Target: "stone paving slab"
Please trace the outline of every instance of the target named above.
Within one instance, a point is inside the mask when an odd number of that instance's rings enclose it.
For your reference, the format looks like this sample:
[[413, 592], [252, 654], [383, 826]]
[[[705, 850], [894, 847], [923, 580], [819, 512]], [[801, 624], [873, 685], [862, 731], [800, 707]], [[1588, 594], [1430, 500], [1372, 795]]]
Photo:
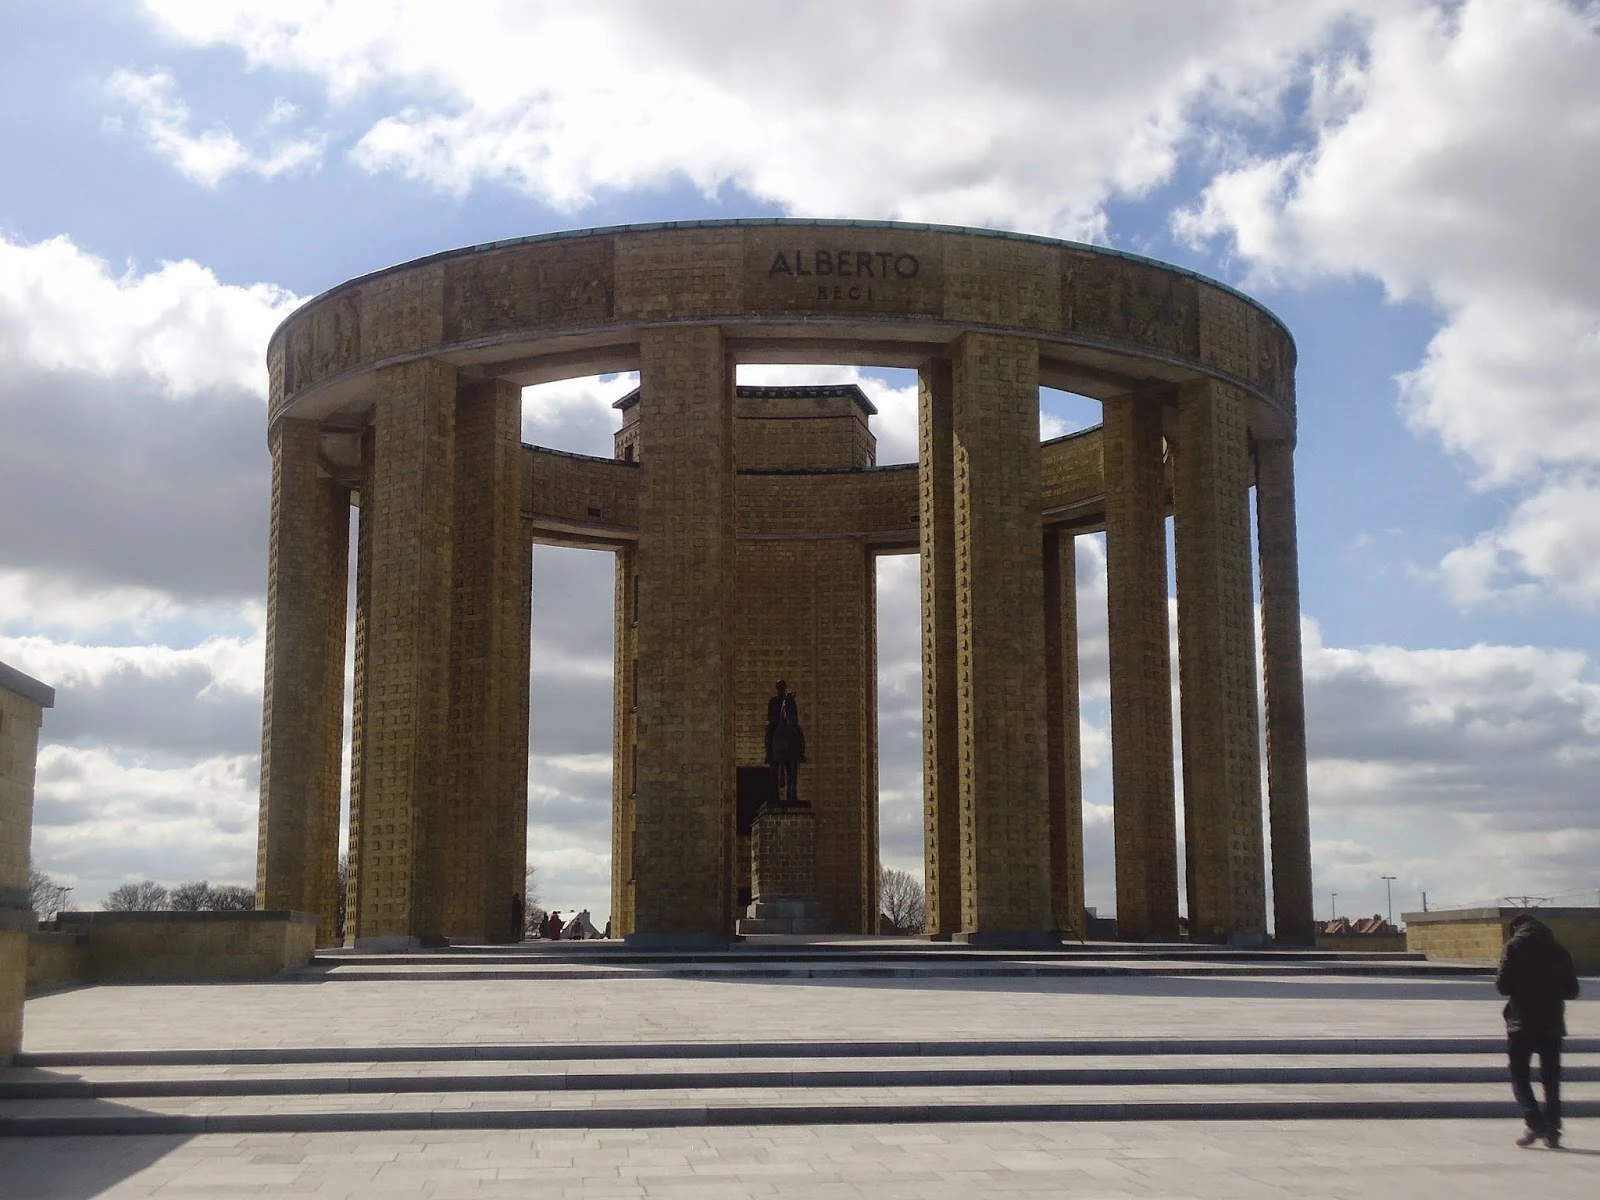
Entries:
[[1502, 1200], [1509, 1195], [1536, 1195], [1545, 1200], [1591, 1200], [1600, 1159], [1600, 1124], [1573, 1123], [1565, 1151], [1517, 1150], [1511, 1121], [1373, 1122], [1000, 1123], [967, 1127], [839, 1126], [712, 1129], [481, 1131], [411, 1133], [206, 1135], [190, 1138], [79, 1138], [0, 1142], [0, 1170], [8, 1200], [148, 1200], [247, 1195], [316, 1195], [327, 1200], [410, 1200], [422, 1197], [673, 1197], [685, 1200], [750, 1200], [777, 1196], [858, 1200], [969, 1200], [995, 1195], [1153, 1198], [1182, 1196], [1205, 1200], [1384, 1200]]
[[[34, 998], [25, 1005], [25, 1051], [161, 1048], [479, 1044], [545, 1044], [562, 1042], [925, 1041], [972, 1039], [1124, 1038], [1501, 1036], [1500, 998], [1481, 980], [1280, 978], [1115, 978], [1031, 979], [710, 981], [651, 978], [575, 981], [369, 983], [99, 986]], [[1600, 1003], [1591, 984], [1584, 998], [1569, 1005], [1568, 1026], [1573, 1036], [1600, 1037]]]

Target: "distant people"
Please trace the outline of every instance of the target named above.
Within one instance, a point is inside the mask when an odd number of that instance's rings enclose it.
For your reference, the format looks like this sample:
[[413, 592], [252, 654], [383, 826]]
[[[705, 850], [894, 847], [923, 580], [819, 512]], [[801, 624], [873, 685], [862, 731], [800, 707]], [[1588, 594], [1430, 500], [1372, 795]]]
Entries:
[[603, 938], [607, 940], [610, 940], [612, 936], [612, 922], [609, 917], [604, 928]]
[[[1497, 992], [1508, 997], [1504, 1010], [1508, 1039], [1509, 1068], [1515, 1097], [1527, 1126], [1515, 1144], [1525, 1148], [1542, 1138], [1548, 1148], [1559, 1148], [1561, 1135], [1560, 1083], [1561, 1045], [1565, 1035], [1564, 1012], [1566, 1000], [1578, 997], [1579, 986], [1573, 960], [1548, 927], [1526, 912], [1513, 918], [1496, 977]], [[1545, 1100], [1543, 1112], [1535, 1099], [1530, 1079], [1530, 1063], [1532, 1054], [1538, 1053]]]
[[522, 941], [525, 935], [525, 914], [523, 898], [520, 893], [514, 892], [511, 897], [511, 926], [513, 941]]
[[551, 912], [549, 917], [546, 936], [551, 940], [560, 940], [564, 924], [558, 910]]

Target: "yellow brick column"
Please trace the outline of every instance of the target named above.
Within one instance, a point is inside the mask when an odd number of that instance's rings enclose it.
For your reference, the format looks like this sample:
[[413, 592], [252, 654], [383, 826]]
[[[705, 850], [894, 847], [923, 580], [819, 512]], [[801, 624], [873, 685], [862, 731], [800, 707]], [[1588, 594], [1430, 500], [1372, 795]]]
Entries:
[[360, 842], [360, 900], [355, 945], [376, 948], [438, 943], [444, 934], [444, 863], [443, 830], [451, 767], [447, 729], [450, 695], [453, 476], [456, 379], [453, 367], [428, 359], [377, 371], [371, 495], [363, 498], [372, 520], [369, 610], [365, 637]]
[[640, 455], [643, 475], [639, 529], [638, 713], [634, 928], [629, 940], [638, 944], [685, 945], [722, 942], [733, 934], [733, 847], [735, 835], [733, 732], [733, 373], [719, 328], [696, 328], [679, 331], [648, 331], [641, 336]]
[[345, 946], [353, 946], [362, 908], [362, 839], [364, 741], [367, 724], [366, 649], [371, 610], [372, 504], [374, 435], [369, 426], [361, 438], [361, 479], [359, 493], [361, 500], [357, 515], [355, 587], [353, 623], [353, 659], [350, 794], [347, 836], [346, 912], [343, 938]]
[[318, 459], [319, 430], [315, 422], [283, 419], [269, 431], [273, 473], [267, 604], [263, 732], [258, 830], [257, 903], [259, 908], [310, 912], [318, 915], [318, 945], [330, 945], [335, 940], [348, 559], [349, 499], [347, 490], [322, 472]]
[[1311, 945], [1314, 941], [1305, 710], [1300, 617], [1293, 446], [1288, 441], [1257, 442], [1256, 451], [1257, 514], [1272, 882], [1274, 902], [1274, 937], [1279, 943]]
[[1041, 945], [1058, 941], [1051, 904], [1044, 641], [1038, 362], [1037, 344], [1030, 339], [970, 333], [957, 339], [952, 353], [956, 660], [962, 864], [962, 942], [990, 945]]
[[614, 936], [622, 937], [634, 931], [633, 907], [635, 747], [636, 743], [635, 712], [637, 650], [635, 616], [637, 557], [635, 547], [625, 545], [616, 551], [614, 668], [612, 854], [611, 916]]
[[1102, 444], [1106, 497], [1106, 538], [1111, 737], [1118, 937], [1126, 938], [1175, 937], [1178, 933], [1174, 774], [1173, 770], [1167, 570], [1162, 435], [1162, 404], [1159, 396], [1127, 395], [1105, 401]]
[[1252, 471], [1245, 395], [1231, 387], [1200, 379], [1179, 389], [1174, 496], [1187, 884], [1191, 938], [1253, 945], [1265, 941], [1265, 903], [1249, 498]]
[[1085, 919], [1077, 614], [1075, 536], [1069, 531], [1051, 531], [1045, 533], [1043, 554], [1045, 655], [1044, 664], [1047, 716], [1052, 911], [1056, 926], [1066, 936], [1084, 937]]
[[924, 853], [927, 935], [945, 940], [961, 928], [961, 842], [956, 677], [954, 462], [952, 419], [952, 369], [949, 360], [930, 360], [919, 368], [919, 524], [922, 638]]
[[510, 381], [492, 380], [458, 390], [455, 416], [454, 589], [451, 622], [451, 700], [448, 731], [451, 746], [452, 786], [444, 830], [446, 935], [500, 942], [514, 941], [510, 897], [523, 891], [527, 846], [528, 713], [532, 548], [521, 514], [521, 388]]

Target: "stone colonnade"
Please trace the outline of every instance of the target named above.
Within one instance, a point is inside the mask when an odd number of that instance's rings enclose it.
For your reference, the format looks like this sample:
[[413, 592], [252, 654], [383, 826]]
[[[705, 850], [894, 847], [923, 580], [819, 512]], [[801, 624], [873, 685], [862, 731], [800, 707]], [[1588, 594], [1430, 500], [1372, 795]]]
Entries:
[[[729, 937], [737, 913], [737, 766], [752, 756], [743, 715], [756, 579], [789, 563], [838, 563], [827, 584], [847, 599], [807, 609], [812, 645], [842, 623], [870, 623], [872, 554], [921, 551], [926, 864], [931, 935], [995, 945], [1037, 945], [1082, 930], [1083, 899], [1074, 536], [1105, 530], [1117, 912], [1122, 937], [1175, 937], [1180, 909], [1174, 735], [1181, 737], [1186, 899], [1192, 937], [1252, 944], [1268, 935], [1261, 734], [1277, 940], [1304, 943], [1313, 933], [1293, 482], [1293, 343], [1279, 322], [1237, 292], [1159, 264], [1067, 243], [932, 226], [751, 221], [619, 229], [532, 239], [432, 257], [343, 284], [288, 318], [269, 346], [273, 503], [258, 890], [263, 907], [313, 910], [333, 938], [351, 505], [358, 504], [347, 940], [370, 946], [510, 936], [510, 898], [523, 885], [531, 540], [543, 535], [616, 551], [619, 616], [613, 890], [616, 927], [641, 944], [684, 945]], [[918, 467], [825, 466], [784, 484], [740, 466], [734, 362], [861, 362], [919, 368]], [[638, 369], [636, 461], [594, 460], [520, 446], [518, 389], [529, 382]], [[830, 820], [855, 822], [835, 922], [870, 929], [877, 834], [869, 666], [850, 706], [860, 737], [829, 733], [829, 752], [848, 755]], [[1041, 384], [1100, 399], [1104, 426], [1066, 448], [1038, 442]], [[1173, 727], [1167, 517], [1176, 569], [1178, 728]], [[1261, 609], [1265, 711], [1257, 711], [1256, 600]], [[838, 643], [859, 664], [871, 662], [871, 636]]]

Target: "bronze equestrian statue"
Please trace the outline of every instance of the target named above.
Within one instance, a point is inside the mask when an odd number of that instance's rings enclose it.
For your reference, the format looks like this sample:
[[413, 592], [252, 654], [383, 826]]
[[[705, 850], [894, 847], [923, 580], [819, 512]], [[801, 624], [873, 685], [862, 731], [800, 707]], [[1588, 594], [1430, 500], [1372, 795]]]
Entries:
[[775, 695], [769, 698], [765, 738], [766, 762], [773, 775], [774, 793], [780, 803], [792, 807], [800, 806], [797, 790], [798, 766], [806, 760], [804, 735], [799, 723], [797, 702], [794, 693], [787, 690], [786, 680], [778, 680]]

